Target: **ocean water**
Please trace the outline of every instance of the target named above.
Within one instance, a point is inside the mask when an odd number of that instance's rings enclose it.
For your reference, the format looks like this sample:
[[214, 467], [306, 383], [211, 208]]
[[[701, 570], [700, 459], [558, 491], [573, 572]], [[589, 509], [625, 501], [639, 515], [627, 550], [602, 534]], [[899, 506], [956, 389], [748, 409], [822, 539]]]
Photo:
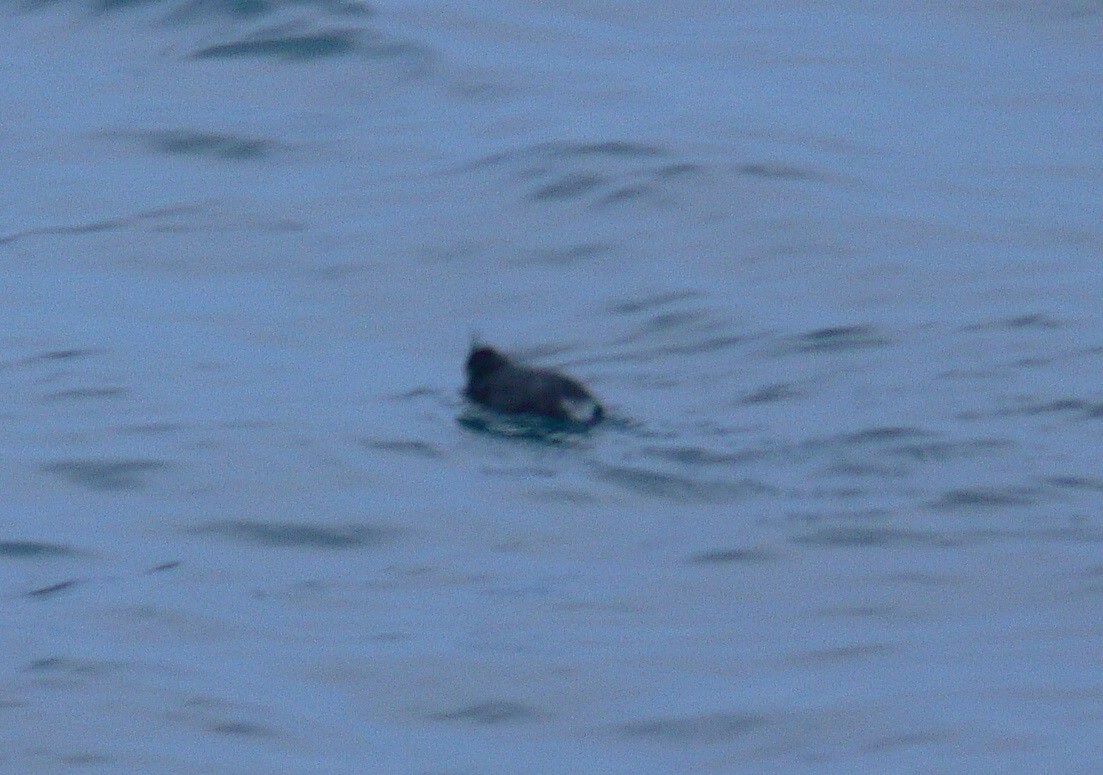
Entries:
[[[0, 493], [0, 771], [16, 773], [948, 773], [1099, 773], [1103, 767], [1103, 387], [1103, 73], [1103, 5], [1090, 1], [926, 3], [495, 1], [473, 3], [255, 0], [43, 0], [7, 3], [1, 13], [0, 256]], [[586, 380], [611, 417], [591, 434], [532, 439], [462, 422], [462, 363], [472, 335]]]

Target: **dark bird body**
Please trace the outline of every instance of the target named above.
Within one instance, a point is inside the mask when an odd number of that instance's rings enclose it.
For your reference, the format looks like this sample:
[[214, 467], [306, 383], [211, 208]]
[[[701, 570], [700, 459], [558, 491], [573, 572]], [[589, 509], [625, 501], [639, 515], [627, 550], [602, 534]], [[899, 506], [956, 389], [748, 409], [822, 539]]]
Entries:
[[502, 413], [531, 415], [557, 420], [593, 425], [604, 417], [603, 409], [586, 387], [575, 379], [551, 370], [528, 367], [514, 362], [493, 348], [481, 345], [473, 347], [466, 362], [467, 383], [464, 393], [471, 401]]

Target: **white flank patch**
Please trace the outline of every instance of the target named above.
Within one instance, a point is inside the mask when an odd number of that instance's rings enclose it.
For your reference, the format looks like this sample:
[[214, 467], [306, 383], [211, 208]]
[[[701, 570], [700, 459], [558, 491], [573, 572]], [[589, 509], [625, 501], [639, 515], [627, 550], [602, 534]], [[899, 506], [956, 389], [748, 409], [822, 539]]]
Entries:
[[598, 421], [600, 409], [596, 401], [590, 398], [580, 399], [573, 399], [565, 398], [561, 400], [561, 405], [564, 411], [572, 421], [580, 423], [591, 424]]

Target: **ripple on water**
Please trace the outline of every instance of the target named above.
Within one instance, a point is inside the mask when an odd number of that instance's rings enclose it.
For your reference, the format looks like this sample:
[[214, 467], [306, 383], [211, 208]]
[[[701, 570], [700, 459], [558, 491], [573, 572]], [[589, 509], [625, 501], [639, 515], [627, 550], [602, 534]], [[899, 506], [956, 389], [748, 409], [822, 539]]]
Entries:
[[979, 536], [881, 527], [847, 526], [832, 526], [791, 538], [791, 544], [848, 548], [859, 547], [912, 548], [950, 548], [977, 541]]
[[463, 722], [484, 725], [496, 725], [529, 721], [538, 718], [540, 714], [528, 706], [514, 701], [504, 700], [489, 700], [474, 703], [451, 710], [432, 714], [430, 718], [437, 721], [448, 722]]
[[536, 502], [566, 504], [578, 507], [584, 506], [588, 507], [593, 506], [601, 502], [597, 496], [591, 493], [577, 489], [565, 487], [535, 487], [528, 490], [526, 494], [528, 498]]
[[577, 159], [591, 157], [630, 158], [635, 159], [662, 156], [666, 153], [663, 149], [657, 146], [622, 140], [593, 142], [560, 142], [550, 143], [542, 147], [547, 156]]
[[688, 446], [676, 446], [672, 447], [648, 447], [641, 450], [642, 454], [655, 458], [691, 466], [716, 465], [731, 465], [745, 462], [745, 456], [741, 453], [720, 452], [702, 447]]
[[62, 349], [47, 351], [40, 354], [31, 360], [46, 361], [56, 361], [71, 360], [86, 357], [96, 352], [90, 349], [75, 348]]
[[761, 162], [757, 163], [746, 163], [739, 166], [738, 170], [742, 175], [778, 180], [806, 180], [810, 181], [824, 179], [823, 175], [806, 169], [775, 162]]
[[1021, 315], [974, 324], [964, 327], [963, 331], [973, 331], [1019, 329], [1051, 330], [1061, 328], [1065, 326], [1063, 322], [1050, 316], [1040, 313], [1030, 313]]
[[165, 461], [144, 459], [116, 460], [72, 459], [46, 464], [41, 467], [42, 471], [60, 476], [74, 484], [101, 491], [137, 490], [145, 486], [148, 474], [166, 469], [171, 465]]
[[13, 540], [0, 540], [0, 558], [27, 559], [36, 559], [71, 555], [75, 552], [69, 547], [56, 544], [35, 541]]
[[607, 256], [616, 250], [616, 246], [610, 243], [588, 242], [583, 242], [564, 247], [543, 249], [533, 252], [532, 255], [538, 263], [553, 265], [568, 265], [593, 260]]
[[1082, 419], [1095, 420], [1103, 418], [1103, 402], [1092, 401], [1076, 398], [1065, 398], [1031, 403], [1012, 408], [1003, 409], [996, 412], [997, 416], [1031, 416], [1055, 414], [1071, 414], [1080, 415]]
[[776, 488], [747, 478], [739, 481], [697, 479], [680, 475], [629, 466], [598, 465], [596, 471], [597, 478], [640, 494], [687, 502], [721, 503], [753, 495], [778, 493]]
[[152, 151], [166, 155], [184, 155], [208, 157], [225, 161], [243, 161], [261, 159], [270, 156], [275, 144], [269, 140], [220, 133], [188, 130], [177, 130], [173, 131], [153, 132], [146, 134], [146, 142]]
[[404, 456], [431, 459], [443, 458], [443, 451], [436, 445], [418, 440], [392, 440], [369, 438], [364, 438], [359, 440], [362, 445], [368, 448]]
[[417, 44], [362, 30], [347, 29], [295, 35], [277, 35], [252, 37], [242, 40], [208, 46], [195, 51], [191, 56], [196, 59], [219, 59], [249, 57], [275, 58], [286, 61], [305, 60], [355, 54], [374, 59], [398, 59], [425, 57], [425, 52]]
[[781, 350], [786, 354], [796, 353], [815, 354], [834, 353], [889, 345], [892, 341], [872, 326], [865, 324], [822, 328], [792, 337]]
[[791, 383], [773, 383], [754, 390], [740, 398], [740, 403], [747, 405], [764, 404], [796, 399], [802, 397], [802, 393]]
[[599, 175], [592, 174], [569, 173], [537, 187], [530, 194], [530, 199], [535, 202], [550, 200], [574, 199], [597, 190], [607, 182], [605, 178]]
[[761, 547], [751, 547], [749, 548], [733, 548], [701, 551], [693, 554], [687, 560], [690, 564], [701, 565], [750, 564], [755, 564], [777, 560], [780, 555], [774, 551]]
[[[372, 16], [374, 12], [371, 7], [357, 0], [192, 0], [179, 4], [166, 18], [176, 22], [189, 22], [228, 19], [236, 20], [255, 19], [280, 11], [281, 7], [297, 3], [313, 5], [320, 11], [326, 11], [338, 15]], [[136, 0], [99, 0], [103, 4], [120, 5], [132, 4]]]
[[931, 508], [950, 510], [980, 509], [993, 507], [1020, 506], [1031, 505], [1037, 501], [1038, 488], [1020, 487], [990, 488], [976, 487], [978, 488], [959, 488], [948, 491], [931, 504]]
[[691, 716], [674, 716], [620, 725], [619, 730], [622, 737], [648, 739], [663, 742], [688, 745], [721, 743], [741, 736], [767, 723], [767, 717], [749, 713], [711, 713]]
[[225, 720], [211, 723], [207, 727], [211, 732], [232, 737], [249, 738], [272, 738], [280, 736], [274, 729], [258, 723], [240, 720]]
[[889, 643], [870, 643], [804, 651], [793, 655], [788, 661], [795, 664], [827, 664], [867, 659], [871, 657], [888, 655], [899, 651], [899, 647]]
[[134, 664], [116, 660], [54, 656], [49, 656], [33, 660], [24, 667], [24, 672], [37, 676], [37, 681], [56, 683], [59, 680], [69, 679], [76, 683], [103, 676], [121, 674], [136, 668]]
[[318, 549], [353, 549], [380, 545], [388, 540], [395, 532], [391, 528], [369, 525], [321, 525], [304, 523], [257, 521], [241, 519], [215, 522], [193, 528], [194, 533], [215, 535], [259, 546]]
[[845, 445], [862, 445], [928, 437], [929, 433], [920, 428], [905, 426], [881, 426], [841, 435], [834, 438], [839, 443]]
[[675, 302], [699, 298], [704, 295], [700, 292], [692, 290], [675, 291], [663, 292], [627, 301], [617, 303], [610, 306], [610, 311], [623, 315], [630, 315], [663, 307]]
[[270, 57], [288, 60], [317, 58], [351, 53], [356, 47], [356, 35], [349, 31], [337, 31], [333, 32], [275, 37], [261, 37], [234, 42], [211, 45], [195, 51], [191, 56], [196, 59], [251, 57]]
[[983, 438], [960, 441], [919, 441], [891, 446], [886, 451], [893, 456], [919, 462], [940, 461], [983, 455], [995, 450], [1012, 448], [1016, 443], [1008, 439], [990, 438]]
[[671, 150], [624, 139], [592, 142], [559, 142], [543, 143], [489, 156], [474, 163], [469, 169], [507, 168], [524, 190], [523, 196], [530, 202], [541, 204], [589, 203], [600, 207], [643, 200], [653, 205], [663, 203], [686, 179], [703, 174], [702, 166], [689, 161], [673, 159]]
[[1082, 490], [1098, 492], [1103, 492], [1103, 479], [1090, 477], [1070, 476], [1054, 476], [1046, 479], [1045, 482], [1050, 485], [1063, 489]]
[[118, 387], [104, 387], [102, 388], [79, 388], [63, 390], [45, 394], [42, 398], [43, 403], [60, 403], [92, 401], [126, 397], [128, 391], [124, 388]]
[[245, 740], [259, 740], [286, 737], [285, 733], [267, 724], [246, 718], [254, 713], [254, 709], [243, 707], [237, 703], [225, 701], [203, 695], [192, 695], [183, 700], [179, 705], [166, 709], [162, 715], [165, 720], [178, 725], [182, 724], [193, 730]]
[[48, 598], [67, 590], [71, 589], [78, 585], [79, 581], [75, 579], [71, 579], [41, 587], [32, 590], [26, 593], [26, 597], [35, 598]]

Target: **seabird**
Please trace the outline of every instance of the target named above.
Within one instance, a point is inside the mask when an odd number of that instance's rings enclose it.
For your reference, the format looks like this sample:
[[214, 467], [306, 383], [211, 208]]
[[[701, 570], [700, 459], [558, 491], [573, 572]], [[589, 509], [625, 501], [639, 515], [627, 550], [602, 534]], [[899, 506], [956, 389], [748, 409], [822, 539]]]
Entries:
[[523, 414], [582, 424], [589, 426], [600, 422], [605, 414], [603, 408], [584, 385], [572, 378], [549, 369], [532, 368], [516, 363], [492, 347], [474, 344], [466, 361], [467, 384], [463, 394], [473, 402], [505, 414]]

